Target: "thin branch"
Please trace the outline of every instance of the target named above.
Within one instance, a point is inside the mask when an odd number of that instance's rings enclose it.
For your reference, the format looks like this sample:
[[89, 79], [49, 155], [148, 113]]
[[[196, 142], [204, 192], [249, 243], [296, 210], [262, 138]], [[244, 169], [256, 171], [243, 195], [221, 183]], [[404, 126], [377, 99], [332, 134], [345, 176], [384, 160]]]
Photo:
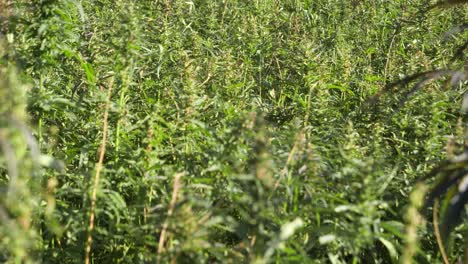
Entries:
[[388, 81], [387, 80], [387, 77], [390, 71], [391, 63], [391, 53], [396, 37], [398, 34], [399, 28], [395, 29], [395, 30], [390, 43], [386, 56], [386, 61], [384, 69], [384, 82]]
[[164, 223], [163, 224], [162, 229], [159, 240], [157, 254], [157, 263], [159, 264], [161, 259], [161, 255], [164, 250], [164, 245], [168, 226], [170, 217], [173, 215], [174, 209], [176, 204], [179, 191], [181, 186], [180, 179], [185, 173], [181, 172], [183, 173], [177, 173], [174, 177], [173, 189], [171, 201], [168, 210], [167, 217]]
[[432, 72], [425, 74], [424, 78], [417, 83], [408, 91], [405, 94], [400, 102], [400, 107], [404, 105], [409, 98], [410, 98], [419, 90], [424, 86], [430, 83], [431, 81], [439, 79], [448, 75], [453, 75], [458, 73], [458, 71], [454, 70], [437, 70]]
[[450, 264], [450, 263], [446, 254], [442, 239], [441, 238], [440, 229], [439, 231], [438, 214], [439, 201], [437, 198], [434, 203], [433, 212], [433, 222], [435, 234], [437, 241], [443, 260], [444, 264]]
[[410, 90], [406, 92], [404, 98], [400, 102], [400, 106], [405, 103], [407, 99], [411, 96], [418, 90], [426, 84], [431, 81], [445, 76], [459, 73], [461, 71], [446, 69], [437, 69], [432, 71], [421, 72], [411, 75], [407, 76], [404, 78], [385, 85], [386, 86], [369, 99], [367, 101], [364, 105], [368, 105], [369, 104], [374, 105], [378, 101], [381, 96], [387, 93], [396, 87], [401, 86], [405, 86], [412, 82], [418, 79], [422, 79], [416, 83]]
[[101, 146], [99, 149], [100, 153], [95, 175], [94, 180], [91, 199], [91, 205], [89, 221], [89, 225], [87, 239], [86, 243], [85, 260], [85, 264], [90, 264], [90, 258], [92, 242], [92, 233], [94, 229], [95, 213], [97, 194], [97, 190], [99, 185], [100, 175], [103, 165], [106, 147], [108, 126], [108, 115], [113, 84], [114, 78], [111, 78], [109, 84], [107, 97], [104, 111], [103, 130], [102, 128], [103, 133]]
[[465, 56], [465, 52], [464, 52], [468, 47], [468, 41], [465, 42], [465, 43], [458, 48], [455, 52], [455, 54], [451, 59], [449, 63], [450, 67], [451, 66], [455, 63], [456, 60], [461, 59], [459, 60], [464, 60]]

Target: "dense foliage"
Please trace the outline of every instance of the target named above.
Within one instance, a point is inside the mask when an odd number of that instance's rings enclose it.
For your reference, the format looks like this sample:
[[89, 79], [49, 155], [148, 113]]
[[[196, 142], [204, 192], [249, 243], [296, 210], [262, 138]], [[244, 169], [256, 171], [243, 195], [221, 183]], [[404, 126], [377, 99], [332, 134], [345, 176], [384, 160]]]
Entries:
[[[410, 84], [397, 86], [388, 84], [413, 74], [443, 68], [462, 70], [466, 63], [462, 55], [451, 61], [466, 40], [467, 33], [455, 26], [466, 25], [467, 11], [463, 8], [433, 9], [428, 1], [411, 1], [265, 0], [247, 1], [57, 0], [15, 1], [0, 15], [8, 17], [0, 36], [0, 263], [81, 263], [87, 258], [86, 247], [90, 246], [90, 263], [412, 263], [436, 263], [442, 261], [431, 221], [433, 211], [421, 209], [425, 191], [435, 178], [419, 183], [438, 163], [463, 151], [464, 121], [460, 108], [466, 88], [463, 78], [438, 78], [415, 90]], [[462, 260], [467, 226], [458, 222], [444, 244], [450, 261]]]

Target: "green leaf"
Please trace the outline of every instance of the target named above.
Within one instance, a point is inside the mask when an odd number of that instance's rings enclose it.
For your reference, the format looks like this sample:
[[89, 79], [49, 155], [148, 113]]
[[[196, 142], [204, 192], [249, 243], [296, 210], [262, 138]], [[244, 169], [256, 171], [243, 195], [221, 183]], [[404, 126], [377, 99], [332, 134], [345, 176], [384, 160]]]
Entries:
[[388, 251], [390, 256], [395, 260], [398, 258], [398, 253], [394, 245], [389, 241], [382, 237], [379, 237], [379, 241], [386, 247]]

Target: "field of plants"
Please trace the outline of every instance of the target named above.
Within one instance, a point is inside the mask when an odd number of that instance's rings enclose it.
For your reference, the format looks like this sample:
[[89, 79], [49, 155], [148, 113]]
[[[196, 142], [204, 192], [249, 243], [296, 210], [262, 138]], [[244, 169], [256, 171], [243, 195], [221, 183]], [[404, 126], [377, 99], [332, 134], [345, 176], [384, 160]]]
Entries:
[[467, 217], [468, 171], [467, 117], [468, 105], [465, 52], [468, 45], [466, 0], [441, 4], [423, 0], [249, 0], [93, 0], [0, 0], [0, 263], [354, 263], [468, 263]]

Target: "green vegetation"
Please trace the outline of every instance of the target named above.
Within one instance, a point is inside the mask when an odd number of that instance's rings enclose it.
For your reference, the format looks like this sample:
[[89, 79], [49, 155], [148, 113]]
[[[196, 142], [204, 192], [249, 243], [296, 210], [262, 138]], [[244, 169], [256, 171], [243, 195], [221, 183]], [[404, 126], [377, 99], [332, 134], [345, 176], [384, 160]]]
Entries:
[[[465, 259], [467, 229], [465, 204], [453, 209], [448, 198], [468, 196], [457, 187], [468, 167], [466, 161], [437, 165], [463, 152], [466, 116], [461, 108], [466, 87], [464, 78], [467, 12], [463, 5], [446, 8], [430, 8], [435, 1], [383, 1], [294, 0], [208, 1], [40, 0], [36, 1], [14, 0], [0, 14], [0, 263], [199, 263], [443, 263], [432, 221], [432, 203], [424, 206], [427, 189], [438, 180], [429, 200], [448, 193], [441, 205], [441, 216], [459, 213], [460, 222], [442, 218], [442, 240], [450, 263]], [[452, 69], [447, 76], [421, 83], [414, 79], [400, 85], [391, 84], [410, 75], [437, 69]], [[9, 1], [0, 0], [0, 8]], [[450, 174], [439, 180], [436, 176]]]

